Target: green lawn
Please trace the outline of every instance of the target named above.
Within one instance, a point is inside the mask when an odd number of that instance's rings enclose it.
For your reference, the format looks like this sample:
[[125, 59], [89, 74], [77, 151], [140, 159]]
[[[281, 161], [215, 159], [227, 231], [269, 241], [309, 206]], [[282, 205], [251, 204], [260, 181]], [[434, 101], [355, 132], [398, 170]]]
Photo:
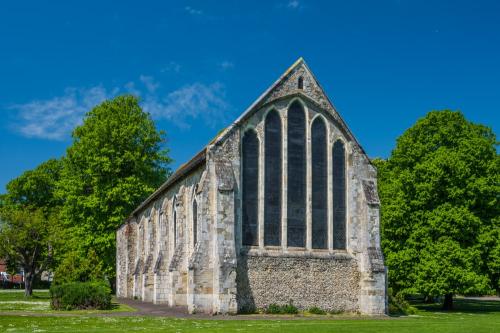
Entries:
[[[8, 290], [4, 291], [0, 290], [0, 314], [6, 314], [9, 312], [42, 313], [49, 313], [60, 314], [61, 312], [50, 309], [50, 298], [48, 290], [34, 290], [32, 297], [24, 297], [24, 291], [16, 290]], [[68, 314], [86, 314], [101, 313], [124, 312], [132, 312], [136, 310], [124, 304], [117, 303], [113, 298], [112, 309], [110, 310], [101, 311], [95, 310], [76, 310], [69, 312], [65, 312]], [[0, 332], [2, 332], [1, 327], [2, 317], [0, 317]]]
[[[272, 320], [255, 320], [252, 315], [246, 316], [238, 316], [243, 320], [222, 320], [176, 319], [140, 316], [130, 317], [96, 315], [103, 311], [85, 312], [78, 311], [60, 312], [48, 310], [31, 313], [27, 311], [20, 314], [16, 311], [16, 315], [8, 315], [12, 310], [0, 310], [0, 332], [125, 332], [134, 331], [157, 332], [285, 332], [311, 332], [315, 333], [328, 332], [354, 332], [358, 333], [369, 332], [427, 332], [431, 333], [450, 332], [500, 332], [500, 301], [481, 301], [458, 299], [455, 304], [457, 309], [452, 312], [444, 312], [440, 311], [439, 305], [430, 305], [416, 304], [418, 311], [416, 315], [399, 317], [389, 317], [385, 319], [374, 319], [358, 316], [347, 317], [343, 315], [315, 316], [293, 320], [288, 320], [278, 315]], [[13, 296], [0, 292], [0, 303], [14, 301]], [[33, 302], [38, 303], [44, 296], [41, 292]], [[66, 316], [56, 316], [62, 312]]]

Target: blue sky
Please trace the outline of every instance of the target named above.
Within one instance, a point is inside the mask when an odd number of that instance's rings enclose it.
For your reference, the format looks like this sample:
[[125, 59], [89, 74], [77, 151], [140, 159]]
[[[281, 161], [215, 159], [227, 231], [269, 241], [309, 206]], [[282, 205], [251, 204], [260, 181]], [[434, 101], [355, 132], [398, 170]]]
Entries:
[[159, 128], [166, 130], [174, 168], [188, 159], [245, 109], [299, 57], [303, 56], [335, 105], [370, 157], [387, 157], [400, 134], [428, 111], [447, 108], [464, 112], [468, 119], [491, 126], [498, 135], [500, 124], [500, 1], [314, 1], [310, 0], [258, 1], [88, 1], [13, 1], [0, 3], [0, 193], [8, 181], [49, 158], [62, 156], [69, 145], [71, 128], [80, 122], [84, 113], [104, 99], [126, 92], [141, 95], [143, 107], [151, 113]]

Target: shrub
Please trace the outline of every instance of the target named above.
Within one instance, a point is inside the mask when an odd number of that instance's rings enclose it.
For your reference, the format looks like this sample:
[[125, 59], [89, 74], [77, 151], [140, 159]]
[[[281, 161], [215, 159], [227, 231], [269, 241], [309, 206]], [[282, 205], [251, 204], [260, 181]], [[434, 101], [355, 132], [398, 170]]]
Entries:
[[416, 309], [412, 306], [410, 304], [401, 294], [398, 294], [394, 295], [391, 287], [388, 289], [389, 307], [389, 314], [392, 315], [405, 315], [412, 314], [416, 313]]
[[298, 313], [298, 309], [292, 304], [279, 305], [275, 303], [272, 303], [274, 304], [270, 304], [265, 310], [265, 313], [270, 314], [296, 314]]
[[238, 314], [254, 314], [258, 312], [256, 307], [252, 305], [245, 305], [247, 306], [243, 306], [238, 309]]
[[328, 313], [334, 315], [338, 315], [344, 313], [344, 311], [342, 310], [329, 310]]
[[327, 312], [322, 309], [318, 307], [314, 306], [310, 308], [309, 308], [308, 312], [312, 314], [323, 315], [327, 314], [325, 313]]
[[60, 262], [55, 271], [54, 278], [54, 284], [61, 284], [78, 281], [80, 282], [99, 281], [104, 279], [104, 274], [102, 264], [95, 251], [91, 250], [86, 253], [81, 253], [76, 251], [72, 251], [65, 254], [64, 259]]
[[111, 309], [111, 290], [107, 284], [103, 282], [72, 282], [59, 285], [54, 285], [50, 288], [51, 304], [52, 309], [59, 310], [86, 309]]

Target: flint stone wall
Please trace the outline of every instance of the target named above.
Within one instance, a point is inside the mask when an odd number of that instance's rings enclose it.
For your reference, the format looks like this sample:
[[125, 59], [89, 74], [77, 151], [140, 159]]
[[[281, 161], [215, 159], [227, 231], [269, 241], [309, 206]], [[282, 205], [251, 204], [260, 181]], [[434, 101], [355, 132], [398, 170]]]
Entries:
[[287, 304], [291, 303], [301, 309], [306, 309], [316, 306], [329, 311], [341, 311], [354, 312], [359, 310], [358, 300], [360, 276], [355, 258], [335, 258], [289, 257], [283, 256], [279, 257], [252, 255], [241, 255], [238, 259], [237, 281], [238, 287], [237, 299], [240, 313], [263, 308], [273, 303], [280, 304]]

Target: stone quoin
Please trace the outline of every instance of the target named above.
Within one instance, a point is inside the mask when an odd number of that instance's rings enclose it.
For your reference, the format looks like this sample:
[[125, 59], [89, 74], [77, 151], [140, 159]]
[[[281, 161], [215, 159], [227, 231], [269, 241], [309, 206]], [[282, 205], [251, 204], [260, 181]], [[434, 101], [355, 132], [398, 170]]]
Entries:
[[187, 306], [189, 311], [222, 314], [252, 311], [273, 303], [284, 304], [292, 303], [301, 310], [316, 306], [325, 310], [355, 312], [371, 315], [383, 315], [387, 312], [386, 269], [380, 246], [379, 203], [376, 185], [377, 172], [367, 156], [326, 95], [304, 60], [300, 58], [234, 122], [188, 162], [180, 167], [163, 185], [134, 210], [117, 232], [117, 296], [173, 306]]

